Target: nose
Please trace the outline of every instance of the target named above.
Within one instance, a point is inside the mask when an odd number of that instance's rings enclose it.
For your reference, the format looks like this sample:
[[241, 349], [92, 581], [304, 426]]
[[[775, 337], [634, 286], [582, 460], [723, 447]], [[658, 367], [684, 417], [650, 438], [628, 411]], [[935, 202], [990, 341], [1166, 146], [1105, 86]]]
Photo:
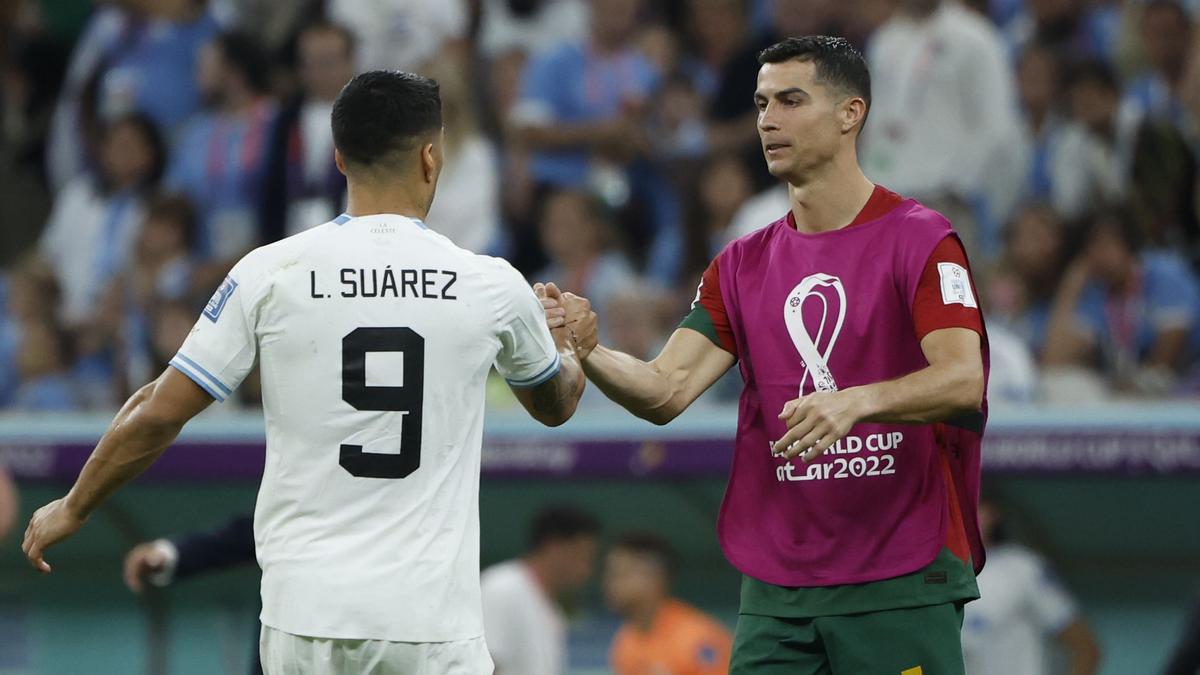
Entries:
[[762, 132], [767, 132], [779, 129], [778, 125], [774, 120], [769, 107], [768, 108], [759, 112], [758, 117], [758, 129]]

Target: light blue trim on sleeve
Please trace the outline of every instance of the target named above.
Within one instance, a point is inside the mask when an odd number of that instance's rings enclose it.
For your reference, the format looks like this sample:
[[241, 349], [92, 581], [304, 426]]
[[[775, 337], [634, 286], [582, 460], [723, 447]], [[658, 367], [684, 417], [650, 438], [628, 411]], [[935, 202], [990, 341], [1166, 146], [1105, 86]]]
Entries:
[[204, 390], [218, 402], [224, 402], [225, 398], [199, 375], [191, 371], [187, 366], [177, 359], [172, 359], [168, 364], [173, 367], [193, 381]]
[[506, 381], [511, 387], [522, 388], [534, 387], [542, 384], [557, 375], [561, 368], [561, 358], [556, 352], [554, 361], [550, 364], [540, 373], [530, 378], [519, 380], [512, 380], [506, 379]]
[[212, 384], [220, 390], [226, 395], [232, 394], [232, 389], [223, 384], [220, 379], [215, 376], [200, 365], [181, 352], [176, 354], [176, 358], [194, 369], [199, 373], [209, 378]]

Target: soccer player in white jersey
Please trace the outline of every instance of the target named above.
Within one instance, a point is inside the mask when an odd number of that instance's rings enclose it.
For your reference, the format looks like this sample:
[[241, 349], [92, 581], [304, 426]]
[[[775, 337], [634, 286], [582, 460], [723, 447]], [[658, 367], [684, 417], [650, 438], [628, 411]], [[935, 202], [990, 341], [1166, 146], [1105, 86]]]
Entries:
[[348, 177], [348, 211], [333, 221], [249, 253], [230, 271], [166, 371], [131, 397], [105, 433], [69, 493], [35, 512], [22, 546], [32, 566], [48, 574], [45, 549], [75, 533], [103, 500], [158, 459], [186, 422], [213, 402], [229, 396], [257, 362], [260, 366], [267, 433], [266, 463], [255, 514], [256, 551], [263, 571], [262, 656], [266, 673], [492, 673], [485, 643], [480, 599], [478, 495], [485, 380], [494, 364], [532, 416], [546, 425], [562, 424], [572, 415], [585, 384], [567, 329], [548, 330], [543, 305], [517, 272], [503, 260], [472, 254], [421, 224], [433, 198], [442, 160], [441, 106], [436, 82], [406, 73], [374, 71], [357, 76], [344, 88], [331, 113], [337, 165]]

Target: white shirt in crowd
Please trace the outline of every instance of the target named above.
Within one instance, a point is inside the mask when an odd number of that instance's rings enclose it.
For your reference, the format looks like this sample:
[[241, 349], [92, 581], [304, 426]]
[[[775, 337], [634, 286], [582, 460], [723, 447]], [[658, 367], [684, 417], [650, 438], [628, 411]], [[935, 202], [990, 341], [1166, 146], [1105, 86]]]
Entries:
[[220, 401], [230, 395], [257, 362], [260, 368], [266, 429], [266, 463], [255, 512], [255, 543], [262, 574], [262, 624], [288, 634], [318, 638], [424, 643], [470, 640], [484, 635], [479, 582], [479, 529], [478, 504], [485, 383], [493, 364], [514, 387], [544, 383], [561, 365], [539, 301], [521, 276], [504, 260], [471, 254], [411, 218], [386, 214], [353, 218], [346, 216], [251, 252], [236, 265], [214, 295], [171, 364]]
[[879, 28], [867, 52], [872, 84], [872, 105], [863, 133], [863, 168], [870, 179], [905, 196], [926, 199], [953, 195], [965, 200], [984, 199], [990, 214], [1001, 223], [1016, 205], [1027, 174], [1028, 146], [1022, 141], [1014, 76], [1000, 36], [985, 18], [951, 0], [947, 0], [927, 18], [917, 20], [899, 13]]
[[326, 6], [330, 20], [347, 27], [356, 36], [359, 71], [383, 69], [413, 71], [435, 57], [445, 41], [464, 37], [468, 26], [467, 12], [464, 0], [391, 0], [384, 2], [377, 0], [330, 0]]
[[482, 592], [486, 643], [496, 666], [496, 675], [562, 675], [566, 666], [566, 621], [562, 611], [553, 599], [549, 597], [527, 564], [520, 560], [512, 560], [489, 567], [482, 574]]
[[981, 598], [966, 605], [962, 641], [967, 675], [1041, 675], [1050, 673], [1050, 646], [1057, 634], [1074, 622], [1078, 615], [1074, 601], [1053, 574], [1046, 562], [1034, 553], [1019, 545], [1005, 544], [989, 548], [987, 563], [978, 580]]
[[487, 253], [494, 249], [500, 233], [500, 179], [497, 152], [492, 142], [480, 133], [464, 139], [452, 154], [447, 154], [434, 200], [426, 219], [430, 227], [448, 237], [458, 246], [477, 253]]
[[40, 241], [40, 251], [52, 266], [62, 294], [60, 318], [69, 324], [86, 320], [101, 310], [100, 300], [118, 273], [126, 269], [131, 258], [144, 215], [144, 202], [135, 195], [104, 195], [92, 178], [80, 175], [67, 184], [56, 200]]
[[480, 48], [484, 57], [492, 57], [514, 50], [532, 54], [563, 42], [581, 42], [587, 33], [589, 11], [587, 2], [583, 0], [547, 0], [527, 17], [518, 16], [509, 8], [507, 0], [483, 0], [481, 7]]

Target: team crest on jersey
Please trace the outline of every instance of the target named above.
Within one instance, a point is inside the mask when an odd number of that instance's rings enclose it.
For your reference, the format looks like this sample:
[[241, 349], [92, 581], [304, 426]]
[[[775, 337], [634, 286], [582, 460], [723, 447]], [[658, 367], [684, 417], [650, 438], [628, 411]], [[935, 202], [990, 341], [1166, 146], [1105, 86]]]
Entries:
[[230, 276], [226, 276], [223, 281], [211, 297], [203, 311], [203, 315], [215, 323], [218, 319], [230, 297], [238, 285]]
[[795, 347], [801, 358], [805, 371], [799, 386], [800, 395], [804, 394], [805, 384], [811, 380], [816, 391], [837, 391], [837, 384], [828, 366], [828, 361], [834, 349], [844, 321], [846, 312], [846, 295], [842, 281], [836, 276], [818, 273], [804, 278], [790, 292], [783, 306], [784, 322]]

